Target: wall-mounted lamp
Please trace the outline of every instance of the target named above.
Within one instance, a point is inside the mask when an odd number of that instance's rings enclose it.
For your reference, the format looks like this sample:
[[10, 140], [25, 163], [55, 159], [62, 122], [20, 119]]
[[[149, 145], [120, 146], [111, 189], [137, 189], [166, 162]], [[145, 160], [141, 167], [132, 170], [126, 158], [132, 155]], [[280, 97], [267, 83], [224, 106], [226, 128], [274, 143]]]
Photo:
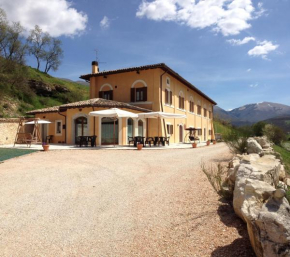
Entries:
[[47, 118], [45, 117], [47, 116], [43, 116], [43, 119]]
[[107, 78], [106, 74], [105, 76], [104, 74], [103, 78]]
[[138, 70], [135, 72], [138, 74], [140, 74], [140, 71]]
[[82, 110], [82, 108], [79, 108], [80, 113]]
[[115, 88], [117, 88], [117, 85], [115, 85]]

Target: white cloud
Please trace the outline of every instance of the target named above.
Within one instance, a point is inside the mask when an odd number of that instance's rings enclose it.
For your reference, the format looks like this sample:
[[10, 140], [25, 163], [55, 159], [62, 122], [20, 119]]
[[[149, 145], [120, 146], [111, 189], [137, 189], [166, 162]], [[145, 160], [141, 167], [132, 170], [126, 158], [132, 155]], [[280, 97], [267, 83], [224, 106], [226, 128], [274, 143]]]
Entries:
[[276, 50], [279, 46], [280, 45], [275, 45], [270, 41], [261, 41], [263, 42], [259, 42], [257, 46], [256, 46], [252, 49], [248, 51], [248, 55], [253, 56], [260, 56], [264, 59], [267, 59], [267, 56], [269, 52]]
[[226, 41], [233, 45], [241, 45], [249, 43], [250, 41], [254, 41], [257, 40], [253, 37], [245, 37], [245, 38], [241, 40], [239, 39], [231, 39]]
[[104, 16], [100, 23], [100, 27], [103, 29], [105, 29], [109, 28], [110, 24], [110, 21], [107, 16]]
[[255, 8], [253, 7], [252, 0], [209, 0], [205, 1], [185, 0], [154, 0], [150, 2], [143, 0], [138, 9], [136, 16], [140, 18], [145, 17], [152, 20], [161, 21], [173, 21], [193, 28], [202, 29], [210, 26], [214, 31], [219, 32], [226, 36], [239, 34], [242, 31], [252, 26], [249, 22], [253, 18]]
[[13, 21], [19, 21], [24, 28], [28, 31], [34, 28], [35, 25], [39, 25], [42, 30], [46, 32], [50, 33], [51, 36], [57, 37], [63, 35], [68, 36], [72, 36], [76, 35], [85, 30], [88, 18], [87, 19], [87, 15], [79, 11], [72, 7], [72, 3], [65, 0], [41, 0], [37, 1], [25, 0], [1, 0], [0, 7], [5, 10], [7, 14], [8, 20]]
[[258, 87], [258, 83], [254, 84], [249, 85], [249, 87], [253, 88]]
[[247, 72], [251, 72], [251, 69], [247, 69]]

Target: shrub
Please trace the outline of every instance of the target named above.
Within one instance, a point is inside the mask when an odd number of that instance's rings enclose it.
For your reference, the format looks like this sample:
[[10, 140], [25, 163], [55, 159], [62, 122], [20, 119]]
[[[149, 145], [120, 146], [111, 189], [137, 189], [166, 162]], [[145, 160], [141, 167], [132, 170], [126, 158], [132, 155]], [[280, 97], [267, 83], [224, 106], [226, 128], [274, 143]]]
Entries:
[[235, 133], [230, 133], [224, 136], [224, 142], [227, 144], [231, 151], [232, 152], [236, 154], [242, 154], [247, 152], [247, 137], [243, 135], [240, 136], [239, 134]]
[[252, 130], [255, 136], [262, 136], [264, 135], [263, 131], [265, 126], [266, 126], [266, 123], [262, 121], [256, 123], [252, 126]]
[[273, 143], [277, 145], [281, 145], [282, 141], [286, 140], [286, 135], [284, 131], [280, 128], [276, 126], [271, 124], [266, 124], [263, 130], [263, 134], [267, 136]]

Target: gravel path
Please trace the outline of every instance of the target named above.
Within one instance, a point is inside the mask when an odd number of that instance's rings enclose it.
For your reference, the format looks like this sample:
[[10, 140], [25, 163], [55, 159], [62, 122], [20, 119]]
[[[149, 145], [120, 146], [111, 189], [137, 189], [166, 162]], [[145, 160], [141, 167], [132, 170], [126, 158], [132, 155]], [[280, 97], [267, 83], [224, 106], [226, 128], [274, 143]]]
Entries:
[[157, 151], [107, 150], [85, 150], [40, 152], [6, 161], [0, 167], [0, 256], [201, 256], [254, 256], [250, 246], [244, 224], [233, 214], [231, 206], [220, 202], [219, 198], [200, 169], [202, 160], [208, 164], [220, 160], [230, 159], [229, 151], [223, 143], [212, 146], [195, 149], [185, 149]]

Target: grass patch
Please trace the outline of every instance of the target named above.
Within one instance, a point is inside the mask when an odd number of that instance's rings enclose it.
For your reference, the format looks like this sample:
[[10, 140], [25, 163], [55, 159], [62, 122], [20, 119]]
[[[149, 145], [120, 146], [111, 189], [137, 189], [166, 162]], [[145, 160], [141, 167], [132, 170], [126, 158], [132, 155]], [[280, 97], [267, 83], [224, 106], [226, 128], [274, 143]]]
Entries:
[[2, 161], [13, 158], [28, 154], [38, 151], [36, 150], [29, 150], [13, 149], [0, 149], [0, 161]]
[[284, 148], [280, 146], [274, 145], [273, 147], [275, 151], [279, 153], [281, 155], [285, 169], [288, 173], [289, 175], [290, 173], [290, 151], [289, 151]]

